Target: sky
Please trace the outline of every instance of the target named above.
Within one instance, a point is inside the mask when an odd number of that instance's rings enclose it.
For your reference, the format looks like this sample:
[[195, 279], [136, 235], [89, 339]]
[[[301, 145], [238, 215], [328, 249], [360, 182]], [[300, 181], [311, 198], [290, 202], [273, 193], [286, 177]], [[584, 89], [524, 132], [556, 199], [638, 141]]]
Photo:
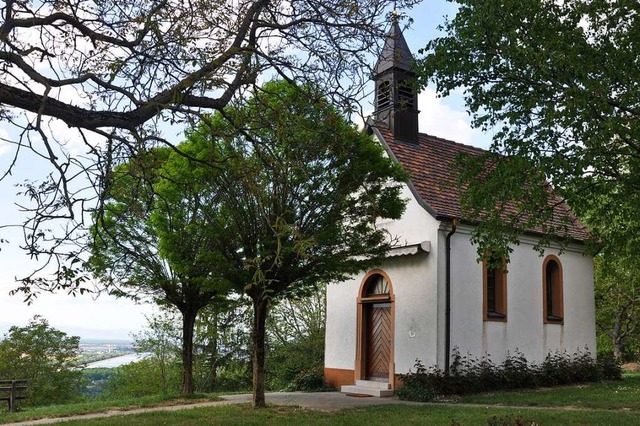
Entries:
[[[53, 294], [42, 294], [30, 305], [25, 304], [20, 295], [10, 296], [8, 292], [16, 287], [14, 277], [27, 275], [35, 265], [18, 246], [22, 238], [21, 229], [0, 229], [0, 238], [8, 239], [9, 243], [0, 245], [0, 337], [12, 325], [24, 326], [35, 315], [40, 315], [48, 320], [50, 325], [69, 334], [89, 338], [128, 339], [130, 335], [143, 329], [146, 323], [145, 316], [153, 314], [153, 307], [147, 304], [139, 305], [127, 300], [114, 298], [104, 294], [97, 297], [86, 295], [74, 297], [63, 293]], [[462, 143], [488, 148], [491, 136], [471, 128], [469, 116], [465, 111], [461, 90], [444, 99], [437, 98], [433, 87], [426, 87], [419, 96], [418, 101], [420, 131]], [[438, 35], [436, 27], [444, 21], [443, 15], [454, 16], [455, 6], [444, 0], [424, 0], [421, 4], [405, 12], [415, 22], [403, 33], [414, 54], [432, 38]], [[0, 224], [15, 223], [19, 218], [15, 184], [31, 177], [34, 170], [38, 170], [39, 166], [36, 159], [23, 160], [19, 157], [14, 175], [0, 183]], [[5, 123], [0, 122], [0, 172], [4, 170], [13, 158], [13, 151], [1, 140], [9, 136]], [[364, 111], [372, 111], [370, 99], [368, 105], [363, 105]], [[371, 82], [370, 91], [374, 88]]]

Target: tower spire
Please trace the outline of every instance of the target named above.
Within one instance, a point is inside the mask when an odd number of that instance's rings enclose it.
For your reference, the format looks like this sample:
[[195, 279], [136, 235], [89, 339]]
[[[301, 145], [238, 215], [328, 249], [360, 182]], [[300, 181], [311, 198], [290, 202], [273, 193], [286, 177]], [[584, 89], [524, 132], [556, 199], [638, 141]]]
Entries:
[[414, 59], [400, 28], [398, 15], [394, 3], [394, 8], [390, 30], [386, 38], [384, 46], [373, 71], [373, 79], [376, 85], [375, 96], [375, 109], [374, 117], [376, 121], [385, 123], [397, 139], [414, 143], [418, 143], [418, 121], [417, 98], [415, 82], [416, 76], [414, 69]]

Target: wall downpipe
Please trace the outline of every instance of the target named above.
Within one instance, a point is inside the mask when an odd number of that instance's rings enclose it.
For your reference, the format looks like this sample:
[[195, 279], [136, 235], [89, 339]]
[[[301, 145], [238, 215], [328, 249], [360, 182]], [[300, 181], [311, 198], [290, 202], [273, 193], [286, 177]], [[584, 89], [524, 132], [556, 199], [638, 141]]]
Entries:
[[450, 369], [451, 321], [451, 237], [456, 231], [458, 220], [454, 218], [451, 223], [451, 229], [446, 236], [445, 250], [446, 264], [445, 298], [445, 360], [444, 371], [448, 374]]

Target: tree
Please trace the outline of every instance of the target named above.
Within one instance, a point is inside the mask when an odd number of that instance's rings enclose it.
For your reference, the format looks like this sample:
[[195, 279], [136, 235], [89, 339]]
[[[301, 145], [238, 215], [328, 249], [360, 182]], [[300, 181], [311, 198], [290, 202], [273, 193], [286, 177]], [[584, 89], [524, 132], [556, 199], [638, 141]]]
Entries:
[[75, 399], [79, 398], [83, 380], [82, 371], [73, 365], [73, 361], [79, 354], [79, 337], [73, 336], [68, 336], [63, 332], [51, 327], [45, 319], [39, 316], [34, 316], [25, 327], [12, 326], [0, 344], [0, 376], [4, 379], [24, 379], [28, 380], [25, 403], [33, 406], [66, 403]]
[[171, 149], [158, 148], [147, 153], [138, 155], [135, 159], [114, 169], [112, 173], [113, 181], [107, 193], [102, 215], [96, 213], [91, 243], [91, 256], [85, 265], [86, 269], [92, 272], [110, 294], [136, 299], [148, 297], [160, 305], [168, 305], [178, 310], [182, 318], [182, 358], [183, 374], [182, 395], [193, 393], [193, 335], [197, 315], [206, 306], [223, 303], [231, 286], [213, 272], [211, 266], [219, 262], [220, 255], [214, 248], [216, 235], [212, 233], [207, 220], [202, 214], [202, 205], [208, 202], [207, 195], [195, 190], [198, 181], [184, 180], [179, 184], [173, 182], [170, 176], [180, 176], [191, 166], [170, 161]]
[[640, 225], [637, 221], [636, 212], [638, 202], [637, 194], [629, 193], [624, 201], [620, 200], [618, 194], [620, 190], [615, 183], [610, 182], [605, 185], [601, 185], [598, 193], [594, 193], [589, 197], [576, 197], [574, 204], [582, 220], [599, 240], [599, 253], [594, 259], [594, 275], [596, 310], [596, 322], [598, 334], [598, 346], [600, 351], [612, 352], [617, 361], [631, 360], [638, 356], [633, 354], [638, 348], [637, 342], [640, 337], [640, 329], [637, 324], [640, 319], [640, 288], [637, 276], [640, 269], [637, 252], [640, 235]]
[[393, 182], [405, 179], [400, 167], [388, 159], [379, 145], [355, 129], [310, 86], [297, 87], [282, 81], [274, 81], [263, 86], [249, 99], [230, 106], [187, 134], [187, 143], [180, 145], [180, 151], [203, 161], [197, 164], [214, 164], [218, 166], [195, 167], [183, 156], [173, 151], [171, 169], [182, 171], [167, 178], [173, 185], [190, 182], [207, 201], [201, 204], [201, 212], [213, 237], [211, 249], [220, 256], [211, 264], [212, 274], [233, 284], [235, 291], [250, 298], [253, 309], [252, 330], [254, 407], [264, 407], [266, 321], [272, 300], [302, 297], [321, 283], [336, 281], [380, 262], [392, 243], [383, 229], [377, 229], [374, 224], [377, 217], [399, 218], [404, 208], [404, 201], [399, 198], [400, 187]]
[[156, 362], [159, 369], [162, 394], [166, 396], [168, 389], [168, 371], [172, 360], [174, 360], [181, 346], [179, 327], [175, 327], [176, 319], [175, 312], [171, 312], [166, 309], [158, 313], [146, 318], [147, 322], [147, 328], [134, 336], [134, 346], [137, 353], [151, 353], [153, 358]]
[[639, 355], [640, 327], [640, 279], [637, 272], [639, 268], [637, 257], [605, 256], [596, 257], [595, 266], [596, 323], [599, 331], [598, 341], [600, 350], [607, 350], [612, 352], [617, 361], [636, 361]]
[[[361, 86], [368, 81], [370, 55], [382, 42], [391, 0], [360, 2], [340, 0], [267, 1], [261, 0], [183, 2], [172, 0], [149, 0], [134, 2], [83, 0], [45, 0], [34, 3], [11, 0], [3, 0], [0, 6], [0, 66], [3, 72], [0, 84], [0, 120], [11, 125], [10, 138], [16, 146], [16, 157], [2, 178], [9, 176], [18, 159], [30, 151], [51, 165], [41, 179], [25, 182], [22, 193], [30, 200], [22, 204], [25, 213], [24, 249], [44, 260], [43, 270], [24, 278], [20, 289], [28, 299], [39, 289], [82, 288], [86, 277], [78, 275], [77, 264], [83, 253], [72, 244], [86, 237], [85, 212], [102, 209], [115, 167], [160, 144], [171, 145], [172, 126], [197, 122], [206, 112], [219, 111], [243, 90], [252, 89], [257, 79], [275, 75], [298, 83], [313, 82], [345, 110], [353, 110]], [[409, 7], [418, 0], [398, 1], [398, 7]], [[70, 140], [80, 143], [79, 153], [69, 147]], [[47, 265], [55, 267], [49, 277]]]
[[[513, 243], [522, 229], [540, 229], [549, 233], [562, 235], [565, 223], [554, 222], [552, 210], [565, 198], [581, 217], [584, 203], [605, 193], [608, 200], [598, 208], [605, 221], [610, 207], [630, 214], [624, 223], [633, 227], [613, 226], [603, 244], [613, 247], [637, 239], [640, 210], [636, 208], [640, 184], [638, 169], [640, 165], [639, 129], [640, 69], [637, 65], [640, 18], [638, 2], [625, 1], [566, 1], [526, 0], [514, 2], [491, 1], [461, 1], [457, 15], [442, 26], [447, 35], [429, 42], [419, 65], [423, 84], [434, 80], [438, 93], [445, 96], [458, 88], [464, 88], [467, 107], [472, 115], [473, 125], [484, 130], [494, 129], [492, 151], [504, 157], [491, 155], [463, 161], [461, 184], [470, 186], [464, 203], [471, 219], [484, 219], [474, 234], [481, 245]], [[518, 210], [508, 216], [499, 211], [506, 203], [519, 201]], [[544, 182], [553, 184], [553, 194]]]
[[150, 395], [158, 395], [163, 393], [167, 389], [169, 394], [174, 395], [178, 392], [181, 387], [181, 379], [182, 373], [179, 364], [170, 364], [165, 371], [167, 381], [163, 384], [158, 378], [161, 374], [161, 367], [157, 359], [153, 357], [149, 357], [138, 361], [116, 367], [112, 372], [100, 395], [103, 399], [118, 399], [135, 398]]

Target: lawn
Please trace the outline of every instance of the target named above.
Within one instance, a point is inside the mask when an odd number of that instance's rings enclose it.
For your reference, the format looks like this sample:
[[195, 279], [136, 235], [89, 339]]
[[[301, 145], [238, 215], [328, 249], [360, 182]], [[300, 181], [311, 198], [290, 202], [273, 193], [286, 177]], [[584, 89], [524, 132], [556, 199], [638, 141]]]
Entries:
[[[86, 402], [69, 404], [37, 407], [28, 407], [16, 413], [9, 413], [0, 409], [0, 424], [44, 418], [53, 417], [66, 417], [74, 415], [104, 412], [114, 410], [121, 410], [125, 411], [138, 408], [173, 405], [187, 404], [206, 401], [215, 401], [220, 399], [216, 395], [210, 394], [197, 394], [187, 400], [174, 396], [164, 397], [160, 395], [131, 398], [119, 400], [105, 400], [97, 399]], [[3, 408], [6, 410], [6, 404]]]
[[[556, 425], [608, 425], [613, 424], [617, 426], [638, 425], [638, 413], [630, 412], [558, 410], [530, 409], [510, 409], [494, 407], [473, 407], [434, 405], [413, 406], [399, 405], [377, 406], [365, 408], [343, 410], [338, 412], [328, 413], [288, 407], [275, 407], [259, 410], [251, 409], [248, 404], [190, 409], [173, 412], [158, 412], [102, 419], [65, 422], [65, 426], [79, 425], [100, 426], [129, 424], [138, 426], [166, 424], [181, 426], [209, 424], [214, 425], [358, 425], [372, 426], [377, 425], [410, 424], [433, 425], [453, 425], [466, 426], [494, 424], [499, 425], [513, 425], [516, 418], [520, 416], [521, 424]], [[509, 418], [511, 423], [501, 423]]]
[[[314, 411], [292, 407], [272, 407], [262, 410], [253, 410], [247, 404], [192, 408], [178, 411], [163, 411], [90, 420], [67, 421], [63, 425], [119, 425], [124, 424], [147, 425], [167, 424], [176, 425], [222, 424], [227, 425], [301, 424], [310, 425], [364, 425], [369, 426], [399, 424], [460, 425], [553, 425], [613, 425], [620, 426], [640, 424], [640, 374], [625, 375], [624, 380], [595, 384], [513, 392], [498, 392], [490, 394], [471, 395], [457, 398], [453, 404], [391, 405], [352, 409], [329, 413]], [[187, 401], [175, 398], [149, 397], [116, 401], [94, 401], [89, 403], [33, 408], [17, 413], [0, 413], [0, 423], [4, 423], [49, 417], [66, 417], [71, 415], [177, 404], [216, 400], [216, 395], [200, 395]], [[506, 405], [531, 408], [507, 408]], [[470, 406], [466, 404], [482, 404], [482, 406]]]
[[[595, 384], [588, 384], [554, 388], [550, 388], [512, 392], [499, 392], [464, 396], [458, 399], [458, 402], [513, 406], [546, 406], [550, 407], [565, 406], [607, 409], [635, 410], [640, 412], [640, 374], [628, 374], [620, 381], [611, 381]], [[640, 418], [637, 423], [640, 424]]]

